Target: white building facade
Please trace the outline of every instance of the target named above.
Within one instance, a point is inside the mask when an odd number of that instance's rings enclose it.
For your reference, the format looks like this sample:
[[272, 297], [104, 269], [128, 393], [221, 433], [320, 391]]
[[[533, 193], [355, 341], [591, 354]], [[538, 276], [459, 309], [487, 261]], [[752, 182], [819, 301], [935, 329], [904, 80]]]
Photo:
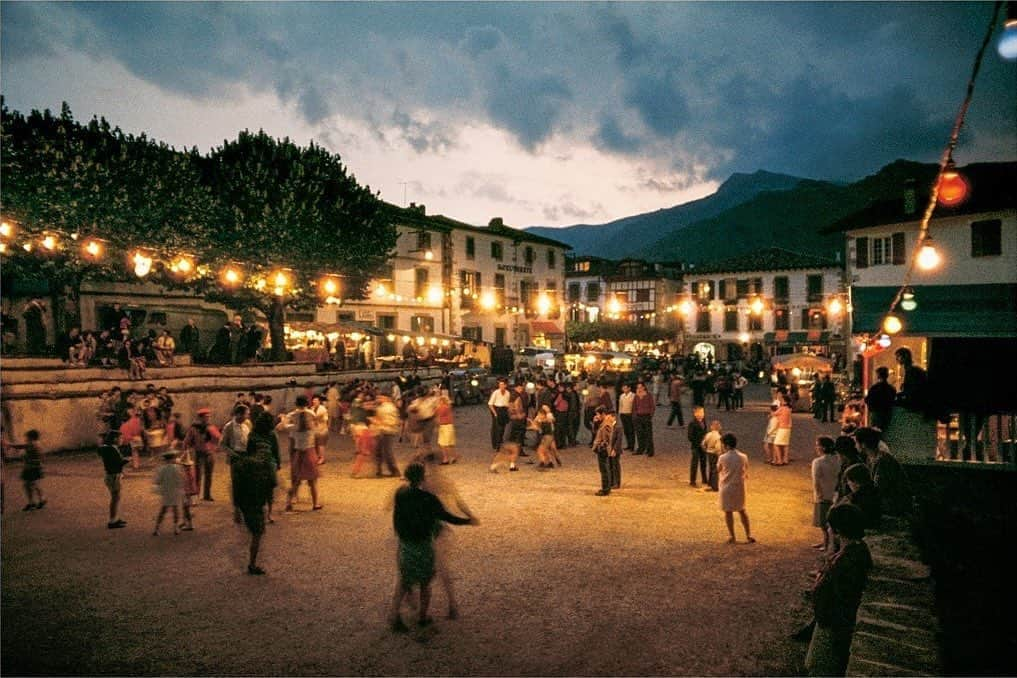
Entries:
[[711, 353], [717, 361], [757, 360], [774, 355], [799, 352], [843, 356], [845, 351], [847, 299], [842, 268], [836, 261], [777, 248], [770, 248], [711, 264], [687, 269], [684, 274], [685, 292], [678, 304], [678, 314], [684, 321], [684, 351], [705, 356]]
[[441, 345], [460, 337], [497, 346], [519, 347], [533, 344], [556, 346], [564, 341], [563, 303], [566, 244], [505, 226], [500, 219], [493, 219], [487, 227], [478, 227], [441, 216], [427, 216], [423, 206], [412, 205], [408, 209], [391, 208], [396, 217], [398, 240], [386, 274], [370, 282], [366, 299], [345, 301], [338, 307], [319, 308], [318, 322], [356, 321], [376, 327], [384, 332], [380, 355], [400, 353], [406, 340]]

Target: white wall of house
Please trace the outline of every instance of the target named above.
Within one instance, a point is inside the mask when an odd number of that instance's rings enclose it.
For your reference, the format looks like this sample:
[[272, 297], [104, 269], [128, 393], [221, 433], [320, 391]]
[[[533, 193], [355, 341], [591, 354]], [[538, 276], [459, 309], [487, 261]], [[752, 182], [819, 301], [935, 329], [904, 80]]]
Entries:
[[[317, 312], [318, 322], [331, 323], [345, 317], [387, 329], [391, 325], [395, 335], [414, 334], [421, 330], [421, 320], [430, 319], [434, 333], [458, 336], [472, 332], [484, 341], [493, 342], [502, 335], [507, 345], [523, 345], [530, 341], [529, 318], [505, 309], [524, 306], [520, 296], [520, 283], [529, 283], [534, 290], [548, 293], [564, 311], [565, 248], [526, 240], [514, 241], [515, 233], [487, 233], [482, 229], [454, 228], [447, 234], [439, 229], [423, 231], [418, 227], [399, 225], [396, 251], [390, 261], [392, 276], [372, 280], [369, 286], [370, 295], [363, 300], [345, 301], [339, 306], [322, 307]], [[479, 297], [485, 292], [495, 292], [496, 278], [504, 275], [503, 308], [483, 311]], [[444, 236], [451, 240], [451, 279], [443, 284], [444, 257], [450, 253], [441, 246]], [[480, 287], [464, 288], [464, 274], [480, 274]], [[418, 286], [418, 271], [426, 271], [427, 285]], [[492, 244], [500, 246], [500, 260], [492, 252]], [[467, 252], [467, 240], [472, 238], [472, 255]], [[527, 262], [527, 248], [532, 248], [532, 261]], [[555, 320], [561, 326], [564, 322], [564, 315]], [[464, 299], [467, 288], [470, 296]]]
[[[933, 219], [930, 225], [930, 233], [942, 259], [941, 265], [932, 271], [915, 270], [912, 280], [912, 285], [956, 285], [1017, 282], [1017, 210], [1000, 211]], [[848, 269], [852, 285], [866, 287], [894, 287], [902, 284], [907, 267], [907, 262], [916, 245], [920, 222], [916, 221], [880, 226], [847, 232]], [[972, 256], [972, 223], [1000, 220], [1000, 253], [986, 256]], [[886, 243], [891, 242], [894, 233], [904, 233], [906, 255], [902, 264], [874, 263], [874, 248], [885, 250]], [[863, 269], [856, 266], [859, 237], [867, 238], [869, 265]]]

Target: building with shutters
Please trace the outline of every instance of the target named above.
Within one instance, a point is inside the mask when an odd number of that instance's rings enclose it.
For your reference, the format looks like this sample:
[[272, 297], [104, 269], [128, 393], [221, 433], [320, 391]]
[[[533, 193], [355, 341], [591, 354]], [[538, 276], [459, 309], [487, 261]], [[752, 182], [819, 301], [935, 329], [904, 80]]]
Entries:
[[563, 303], [566, 244], [505, 226], [500, 219], [492, 219], [487, 227], [478, 227], [440, 215], [428, 216], [423, 205], [412, 204], [407, 208], [385, 205], [398, 230], [397, 244], [384, 273], [369, 283], [367, 297], [359, 300], [344, 300], [342, 304], [318, 309], [317, 323], [360, 323], [379, 333], [378, 356], [400, 355], [407, 341], [442, 346], [461, 338], [512, 348], [531, 345], [561, 346], [564, 341], [564, 318]]
[[772, 355], [802, 352], [843, 358], [846, 350], [846, 298], [842, 264], [834, 260], [772, 247], [708, 264], [688, 267], [684, 275], [686, 292], [677, 306], [685, 322], [685, 351], [705, 356], [711, 354], [718, 361], [759, 360]]

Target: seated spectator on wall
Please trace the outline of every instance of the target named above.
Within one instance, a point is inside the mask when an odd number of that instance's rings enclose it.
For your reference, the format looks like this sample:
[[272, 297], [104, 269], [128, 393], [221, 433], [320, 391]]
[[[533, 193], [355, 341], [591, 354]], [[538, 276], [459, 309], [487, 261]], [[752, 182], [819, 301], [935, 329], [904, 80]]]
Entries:
[[168, 329], [163, 329], [161, 333], [155, 340], [153, 348], [155, 359], [157, 364], [162, 367], [168, 367], [173, 365], [175, 352], [175, 342]]

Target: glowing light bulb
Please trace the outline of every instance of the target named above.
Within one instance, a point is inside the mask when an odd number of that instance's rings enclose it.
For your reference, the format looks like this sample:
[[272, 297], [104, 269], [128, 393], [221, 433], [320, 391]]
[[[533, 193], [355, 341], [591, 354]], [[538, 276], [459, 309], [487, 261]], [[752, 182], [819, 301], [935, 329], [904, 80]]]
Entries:
[[433, 260], [434, 256], [433, 252], [431, 250], [427, 250], [424, 255], [425, 260], [429, 261]]
[[427, 291], [427, 302], [434, 304], [441, 303], [444, 296], [444, 294], [441, 287], [437, 286], [430, 286]]
[[48, 251], [52, 251], [56, 248], [57, 241], [55, 237], [51, 235], [46, 235], [41, 242], [42, 246]]
[[27, 252], [31, 252], [32, 248], [32, 244], [27, 242], [22, 245], [23, 250]]
[[322, 288], [325, 293], [329, 296], [334, 296], [338, 291], [338, 284], [335, 279], [331, 278], [325, 278], [322, 284]]
[[139, 251], [134, 254], [132, 258], [135, 273], [139, 278], [147, 276], [151, 271], [153, 262], [152, 258]]
[[375, 288], [375, 296], [383, 297], [388, 293], [384, 284], [378, 283]]
[[692, 302], [688, 300], [684, 300], [678, 305], [678, 309], [681, 314], [686, 317], [690, 316], [692, 313], [694, 308]]
[[939, 182], [937, 198], [937, 202], [944, 206], [949, 207], [955, 206], [961, 203], [967, 198], [969, 187], [967, 180], [960, 174], [956, 170], [948, 169], [943, 174]]
[[909, 289], [902, 294], [902, 299], [900, 303], [901, 308], [906, 311], [912, 311], [916, 309], [918, 304], [917, 303], [914, 292]]
[[843, 310], [843, 306], [841, 302], [838, 298], [834, 298], [829, 302], [828, 307], [828, 312], [833, 316], [839, 316]]
[[757, 297], [751, 302], [750, 307], [752, 313], [756, 315], [760, 315], [764, 309], [764, 304], [762, 300]]
[[608, 311], [613, 314], [617, 314], [621, 312], [621, 304], [617, 298], [618, 297], [612, 297], [608, 304]]
[[743, 332], [739, 334], [739, 341], [744, 344], [748, 344], [750, 340], [750, 336], [748, 332]]
[[547, 315], [551, 308], [551, 301], [548, 295], [542, 293], [538, 297], [536, 306], [538, 311], [541, 315]]
[[0, 253], [6, 253], [7, 251], [7, 244], [5, 243], [0, 242]]
[[83, 249], [87, 255], [93, 258], [98, 258], [102, 251], [102, 247], [96, 240], [91, 240], [86, 242]]
[[285, 288], [289, 284], [289, 280], [287, 275], [283, 271], [278, 271], [273, 275], [274, 284], [276, 288]]
[[891, 337], [885, 334], [884, 334], [879, 337], [877, 341], [877, 345], [884, 349], [889, 348], [892, 343]]
[[0, 236], [7, 238], [11, 237], [13, 233], [13, 225], [5, 221], [0, 224]]
[[884, 319], [883, 326], [884, 332], [888, 335], [894, 335], [899, 333], [903, 328], [903, 323], [896, 315], [889, 315]]
[[[997, 45], [997, 49], [1000, 56], [1004, 59], [1010, 61], [1017, 60], [1017, 18], [1008, 18], [1004, 25], [1003, 31]], [[1013, 8], [1013, 3], [1009, 3], [1009, 7]], [[1013, 9], [1008, 9], [1008, 12], [1013, 12]]]
[[[223, 280], [229, 285], [235, 285], [239, 283], [241, 279], [240, 271], [232, 267], [228, 267], [223, 274]], [[265, 285], [265, 281], [260, 279], [256, 285], [259, 289], [263, 289]]]
[[932, 270], [938, 267], [941, 262], [941, 257], [934, 245], [931, 243], [931, 238], [927, 238], [919, 251], [917, 261], [919, 268], [926, 271]]
[[482, 292], [479, 300], [481, 307], [485, 310], [491, 310], [495, 308], [496, 302], [496, 298], [493, 292]]

